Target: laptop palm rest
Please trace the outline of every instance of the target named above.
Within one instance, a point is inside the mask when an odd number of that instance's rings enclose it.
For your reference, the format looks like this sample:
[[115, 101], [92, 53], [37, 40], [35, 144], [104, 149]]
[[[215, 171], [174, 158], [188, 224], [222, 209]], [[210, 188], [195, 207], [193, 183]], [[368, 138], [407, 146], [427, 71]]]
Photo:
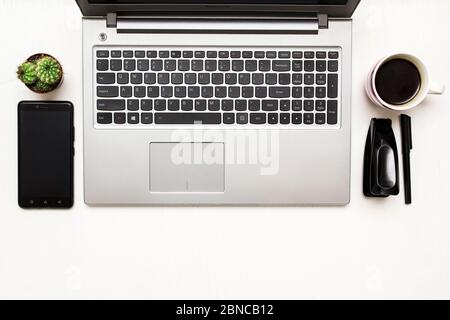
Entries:
[[225, 188], [224, 173], [225, 168], [224, 163], [224, 143], [184, 143], [161, 142], [157, 143], [150, 143], [150, 192], [186, 193], [193, 192], [199, 193], [216, 192], [224, 192]]

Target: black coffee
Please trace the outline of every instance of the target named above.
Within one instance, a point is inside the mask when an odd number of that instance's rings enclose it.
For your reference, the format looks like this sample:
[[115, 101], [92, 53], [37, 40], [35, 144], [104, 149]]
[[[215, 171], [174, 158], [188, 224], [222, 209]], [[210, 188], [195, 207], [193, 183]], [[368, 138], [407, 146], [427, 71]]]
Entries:
[[412, 63], [403, 59], [392, 59], [381, 65], [376, 75], [375, 84], [377, 92], [381, 99], [386, 102], [393, 105], [402, 105], [412, 100], [419, 92], [421, 84], [421, 79], [420, 74], [416, 66]]

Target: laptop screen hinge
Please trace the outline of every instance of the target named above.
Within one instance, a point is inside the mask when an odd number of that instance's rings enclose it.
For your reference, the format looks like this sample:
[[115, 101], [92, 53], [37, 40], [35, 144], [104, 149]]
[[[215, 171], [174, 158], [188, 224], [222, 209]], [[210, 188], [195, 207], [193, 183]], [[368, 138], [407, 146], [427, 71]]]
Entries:
[[319, 29], [328, 29], [328, 14], [323, 13], [319, 13], [318, 16], [318, 21]]
[[115, 13], [107, 13], [106, 20], [107, 29], [108, 28], [116, 28], [117, 26], [117, 14]]

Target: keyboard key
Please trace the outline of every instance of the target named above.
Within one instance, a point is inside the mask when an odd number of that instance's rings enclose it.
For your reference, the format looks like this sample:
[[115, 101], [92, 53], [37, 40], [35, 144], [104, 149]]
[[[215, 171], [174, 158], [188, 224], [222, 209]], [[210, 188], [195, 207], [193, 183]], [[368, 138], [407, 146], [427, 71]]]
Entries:
[[255, 85], [260, 85], [264, 84], [264, 74], [262, 73], [253, 73], [252, 76], [252, 84]]
[[270, 60], [260, 60], [259, 63], [259, 71], [263, 72], [267, 72], [270, 71], [271, 67], [271, 65]]
[[207, 58], [211, 58], [212, 59], [217, 58], [217, 52], [215, 51], [208, 51], [207, 54]]
[[302, 124], [302, 114], [300, 113], [293, 113], [292, 116], [292, 124], [294, 124], [299, 125], [297, 124]]
[[229, 73], [225, 74], [225, 84], [229, 85], [233, 85], [237, 84], [237, 74], [235, 73]]
[[184, 77], [185, 77], [185, 84], [192, 85], [197, 83], [197, 77], [195, 73], [186, 73]]
[[247, 109], [247, 101], [242, 99], [239, 99], [235, 101], [235, 110], [238, 111], [246, 111]]
[[319, 59], [326, 59], [326, 55], [327, 56], [325, 51], [317, 51], [316, 54], [316, 58]]
[[224, 59], [230, 58], [229, 57], [229, 52], [227, 51], [220, 51], [219, 54], [219, 58]]
[[132, 73], [131, 76], [131, 84], [142, 84], [143, 80], [143, 78], [142, 73]]
[[310, 51], [308, 51], [304, 53], [304, 58], [307, 59], [313, 59], [315, 55], [314, 52]]
[[128, 113], [127, 116], [127, 120], [128, 124], [138, 124], [139, 122], [139, 113]]
[[298, 73], [297, 74], [293, 74], [292, 77], [292, 84], [295, 85], [301, 85], [303, 82], [303, 75]]
[[170, 77], [169, 73], [158, 73], [158, 84], [165, 85], [165, 84], [169, 84], [170, 82]]
[[155, 59], [151, 60], [151, 70], [154, 71], [162, 71], [163, 67], [163, 61], [158, 59]]
[[299, 72], [303, 71], [303, 61], [299, 60], [294, 60], [293, 63], [292, 68], [294, 72]]
[[114, 58], [121, 58], [122, 54], [123, 53], [119, 50], [115, 50], [111, 51], [111, 57]]
[[288, 113], [281, 113], [280, 116], [280, 123], [286, 125], [286, 124], [290, 124], [290, 114]]
[[137, 98], [145, 98], [147, 95], [147, 88], [143, 86], [138, 86], [134, 87], [134, 96]]
[[220, 100], [216, 99], [212, 99], [208, 100], [208, 110], [211, 111], [219, 111], [221, 106]]
[[277, 58], [277, 53], [274, 51], [268, 51], [266, 54], [266, 58], [270, 59], [274, 59]]
[[281, 100], [280, 103], [280, 111], [290, 111], [291, 107], [290, 106], [290, 100]]
[[191, 65], [192, 72], [193, 71], [203, 71], [203, 60], [192, 60]]
[[335, 51], [332, 51], [328, 52], [328, 58], [331, 59], [338, 59], [339, 57], [339, 52]]
[[114, 123], [117, 124], [122, 124], [126, 123], [126, 113], [122, 112], [118, 112], [120, 113], [114, 113]]
[[270, 87], [269, 90], [269, 97], [274, 98], [287, 98], [291, 96], [291, 91], [290, 87], [284, 87], [279, 86], [275, 87]]
[[337, 100], [328, 100], [327, 107], [327, 122], [329, 125], [333, 125], [337, 124], [338, 120], [337, 115]]
[[159, 86], [150, 86], [148, 87], [147, 88], [147, 96], [151, 98], [155, 98], [159, 97]]
[[182, 84], [183, 83], [183, 79], [184, 77], [183, 73], [172, 73], [171, 76], [171, 84], [176, 85]]
[[309, 112], [314, 111], [314, 100], [305, 100], [303, 106], [304, 111], [308, 111]]
[[123, 98], [127, 98], [132, 97], [132, 86], [121, 86], [120, 89], [120, 96]]
[[292, 54], [292, 58], [297, 59], [302, 59], [303, 57], [303, 52], [299, 51], [294, 51]]
[[172, 99], [168, 100], [168, 110], [171, 111], [179, 111], [180, 109], [180, 100], [176, 99]]
[[324, 87], [316, 87], [316, 92], [315, 94], [316, 98], [325, 98], [326, 96], [326, 88]]
[[263, 51], [255, 51], [254, 56], [257, 59], [261, 59], [265, 58], [265, 52]]
[[200, 96], [200, 87], [198, 86], [192, 86], [188, 87], [188, 97], [191, 98], [199, 98]]
[[331, 72], [337, 72], [338, 70], [338, 61], [336, 60], [332, 60], [328, 61], [328, 71]]
[[302, 111], [302, 100], [293, 100], [292, 103], [292, 111], [296, 111], [297, 112]]
[[292, 90], [292, 97], [295, 98], [302, 98], [302, 87], [293, 87]]
[[314, 96], [315, 92], [314, 87], [305, 87], [304, 90], [304, 97], [307, 98], [314, 98]]
[[138, 50], [133, 54], [135, 54], [135, 58], [145, 58], [146, 53], [145, 52], [144, 50]]
[[199, 59], [204, 58], [205, 58], [205, 52], [203, 51], [195, 51], [195, 58]]
[[291, 61], [289, 60], [274, 60], [272, 63], [272, 70], [278, 72], [286, 72], [291, 70]]
[[235, 122], [235, 114], [233, 113], [224, 113], [223, 116], [223, 123], [226, 124], [234, 124]]
[[203, 86], [201, 90], [201, 96], [204, 98], [212, 98], [213, 96], [213, 87], [211, 86]]
[[149, 85], [157, 83], [156, 82], [156, 73], [145, 73], [144, 76], [144, 83]]
[[148, 99], [145, 99], [141, 100], [141, 110], [144, 111], [151, 111], [153, 108], [153, 100]]
[[237, 124], [247, 124], [248, 122], [248, 114], [246, 113], [237, 113], [236, 116], [236, 120]]
[[272, 125], [278, 124], [278, 114], [276, 113], [269, 113], [268, 116], [268, 123]]
[[159, 54], [159, 58], [164, 58], [162, 59], [166, 58], [169, 58], [170, 53], [168, 52], [170, 51], [165, 50], [164, 51], [160, 51]]
[[304, 63], [304, 70], [307, 72], [313, 72], [315, 68], [315, 64], [313, 60], [306, 60]]
[[253, 56], [253, 52], [251, 51], [244, 51], [242, 54], [243, 58], [247, 59], [251, 59]]
[[98, 60], [97, 61], [97, 70], [100, 71], [108, 71], [109, 66], [108, 65], [109, 61], [105, 59], [100, 59]]
[[303, 120], [304, 124], [309, 125], [315, 124], [314, 123], [314, 113], [304, 113]]
[[171, 59], [169, 60], [165, 60], [164, 63], [164, 70], [167, 71], [175, 71], [177, 67], [177, 65], [176, 60]]
[[281, 59], [290, 59], [291, 57], [291, 53], [288, 51], [280, 51], [278, 54], [278, 58]]
[[97, 123], [100, 124], [111, 124], [112, 122], [112, 113], [97, 113]]
[[224, 82], [224, 75], [221, 73], [213, 73], [212, 76], [212, 84], [217, 85], [222, 85]]
[[185, 98], [187, 95], [187, 90], [185, 86], [176, 86], [175, 89], [175, 94], [174, 94], [176, 98]]
[[155, 120], [154, 118], [156, 124], [216, 124], [221, 124], [221, 113], [215, 113], [211, 112], [205, 113], [194, 113], [196, 112], [188, 113], [180, 113], [155, 113]]
[[315, 105], [315, 110], [319, 112], [327, 111], [326, 110], [326, 101], [324, 100], [316, 100]]
[[266, 84], [269, 85], [273, 85], [277, 84], [277, 74], [273, 73], [270, 73], [266, 74]]
[[181, 58], [182, 54], [182, 52], [180, 51], [171, 51], [171, 57], [172, 59], [176, 59]]
[[232, 70], [236, 72], [240, 72], [244, 70], [244, 61], [242, 60], [233, 60], [232, 63]]
[[151, 113], [141, 113], [141, 123], [144, 124], [151, 124], [153, 121], [153, 114]]
[[184, 111], [192, 111], [194, 107], [194, 103], [193, 100], [189, 99], [183, 99], [181, 102], [181, 110]]
[[250, 123], [253, 124], [265, 124], [266, 122], [266, 114], [264, 113], [251, 113], [250, 116]]
[[129, 50], [125, 50], [124, 52], [123, 50], [123, 57], [126, 58], [133, 58], [133, 51]]
[[199, 99], [195, 100], [195, 110], [198, 111], [206, 111], [207, 107], [207, 101], [204, 99]]
[[125, 62], [124, 63], [123, 67], [125, 71], [134, 71], [136, 68], [136, 62], [135, 60], [127, 59], [123, 61]]
[[233, 100], [229, 100], [229, 99], [227, 100], [222, 100], [222, 110], [225, 111], [233, 111], [233, 102], [234, 104]]
[[260, 100], [249, 100], [249, 104], [248, 107], [249, 111], [259, 111], [261, 107], [261, 103]]
[[209, 85], [211, 81], [211, 77], [209, 73], [199, 73], [198, 76], [198, 83], [202, 85]]
[[250, 86], [244, 86], [246, 87], [242, 87], [242, 92], [241, 96], [244, 98], [253, 98], [254, 96], [254, 88]]
[[174, 93], [174, 88], [171, 86], [165, 86], [161, 87], [161, 97], [166, 98], [172, 98]]
[[314, 83], [314, 74], [308, 73], [304, 75], [304, 81], [305, 85], [313, 85]]
[[230, 53], [231, 58], [236, 59], [240, 59], [241, 57], [241, 52], [239, 51], [231, 51], [231, 55]]
[[240, 96], [240, 91], [241, 91], [239, 86], [229, 86], [228, 89], [228, 97], [231, 98], [239, 98]]
[[219, 63], [219, 71], [225, 72], [230, 71], [231, 65], [231, 64], [230, 60], [220, 60]]
[[291, 75], [288, 73], [282, 73], [280, 74], [279, 75], [279, 81], [278, 81], [280, 85], [290, 85], [291, 81]]
[[165, 111], [166, 109], [166, 100], [162, 99], [158, 99], [154, 100], [154, 110], [157, 111]]
[[262, 110], [265, 111], [277, 111], [278, 109], [278, 101], [276, 100], [263, 100], [262, 103]]
[[250, 73], [240, 73], [239, 76], [239, 84], [242, 85], [249, 85], [250, 83], [250, 77], [251, 79]]
[[325, 72], [327, 68], [327, 64], [325, 60], [317, 60], [316, 63], [316, 71], [319, 72]]
[[218, 98], [226, 98], [227, 96], [227, 87], [225, 86], [216, 86], [215, 89], [215, 97]]
[[320, 125], [326, 124], [325, 123], [325, 113], [316, 113], [315, 116], [315, 124]]
[[338, 74], [328, 74], [327, 76], [327, 80], [328, 88], [327, 86], [328, 98], [334, 99], [332, 98], [337, 98], [338, 94]]
[[188, 60], [179, 60], [178, 63], [178, 70], [181, 71], [189, 71], [190, 69], [190, 61]]
[[326, 74], [316, 74], [316, 84], [319, 85], [325, 85], [326, 83]]
[[114, 84], [115, 82], [115, 74], [113, 73], [97, 73], [97, 83], [100, 84]]
[[118, 97], [119, 95], [119, 87], [115, 86], [98, 86], [97, 89], [97, 96], [100, 97], [111, 98]]
[[192, 58], [193, 58], [194, 54], [193, 51], [183, 51], [183, 58], [187, 59]]
[[246, 60], [245, 63], [245, 70], [248, 72], [253, 72], [257, 70], [258, 68], [258, 64], [256, 60]]
[[137, 69], [140, 71], [148, 71], [149, 69], [149, 60], [138, 60], [137, 65]]
[[267, 87], [256, 87], [255, 90], [255, 97], [258, 98], [266, 98], [267, 96], [267, 91], [268, 91]]
[[147, 51], [147, 58], [157, 58], [157, 51], [153, 50], [149, 51]]
[[132, 111], [138, 111], [139, 109], [139, 100], [137, 99], [131, 99], [127, 100], [127, 110]]
[[112, 111], [125, 110], [125, 100], [123, 99], [99, 99], [101, 100], [97, 100], [97, 109], [103, 111]]

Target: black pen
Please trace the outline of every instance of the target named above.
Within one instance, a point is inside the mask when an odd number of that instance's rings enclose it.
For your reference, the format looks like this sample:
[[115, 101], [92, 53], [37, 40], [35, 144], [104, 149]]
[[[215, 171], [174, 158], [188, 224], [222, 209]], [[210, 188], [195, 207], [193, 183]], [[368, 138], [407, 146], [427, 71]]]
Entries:
[[400, 117], [401, 132], [402, 142], [403, 166], [404, 177], [405, 203], [410, 204], [412, 203], [411, 194], [411, 175], [410, 156], [410, 152], [412, 149], [412, 138], [411, 119], [409, 116], [402, 114]]

